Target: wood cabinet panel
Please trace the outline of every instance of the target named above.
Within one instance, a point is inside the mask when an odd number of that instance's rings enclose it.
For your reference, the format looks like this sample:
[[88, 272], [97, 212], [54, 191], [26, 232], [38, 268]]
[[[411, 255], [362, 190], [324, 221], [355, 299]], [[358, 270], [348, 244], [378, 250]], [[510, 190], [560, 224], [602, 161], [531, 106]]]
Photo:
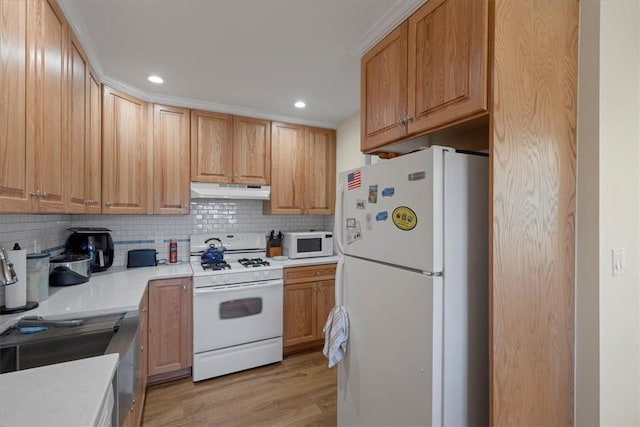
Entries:
[[70, 166], [65, 168], [66, 174], [65, 211], [69, 213], [85, 213], [88, 199], [87, 194], [88, 186], [87, 175], [89, 167], [85, 154], [89, 136], [90, 126], [87, 116], [91, 113], [88, 109], [90, 92], [88, 75], [89, 71], [89, 65], [80, 45], [75, 37], [70, 36], [68, 46], [68, 111], [68, 149], [65, 164]]
[[406, 135], [406, 127], [398, 123], [399, 119], [407, 115], [407, 59], [408, 25], [406, 21], [397, 28], [362, 57], [361, 64], [361, 151], [367, 151], [380, 146], [388, 142], [396, 140]]
[[291, 268], [284, 268], [284, 279], [287, 284], [291, 284], [312, 281], [323, 280], [335, 277], [336, 268], [336, 264], [324, 264], [320, 265], [314, 265]]
[[305, 180], [305, 209], [307, 214], [332, 214], [334, 210], [335, 196], [336, 158], [336, 150], [335, 131], [329, 129], [311, 128], [306, 128], [305, 149], [306, 149]]
[[495, 38], [493, 88], [491, 107], [491, 197], [490, 300], [490, 339], [491, 425], [574, 425], [574, 331], [576, 180], [576, 116], [579, 3], [575, 1], [519, 2], [495, 0]]
[[329, 313], [335, 305], [335, 278], [336, 264], [322, 264], [299, 267], [289, 267], [284, 269], [284, 311], [283, 316], [284, 322], [283, 345], [285, 354], [321, 347], [323, 343], [323, 328]]
[[241, 184], [262, 185], [267, 185], [270, 183], [271, 173], [270, 169], [271, 159], [271, 136], [270, 121], [245, 117], [233, 116], [233, 123], [234, 128], [233, 139], [233, 182]]
[[31, 113], [33, 106], [33, 99], [27, 95], [35, 85], [32, 59], [34, 51], [32, 31], [34, 26], [32, 22], [35, 4], [22, 1], [1, 1], [0, 6], [0, 45], [2, 49], [0, 57], [0, 119], [3, 129], [0, 133], [0, 212], [30, 212], [32, 208], [32, 198], [30, 193], [34, 190], [34, 131], [33, 122], [28, 122], [27, 118]]
[[104, 86], [103, 91], [103, 174], [102, 185], [103, 213], [124, 214], [144, 214], [150, 212], [152, 194], [149, 176], [152, 163], [152, 146], [147, 139], [148, 108], [147, 103], [129, 95], [111, 88]]
[[154, 155], [153, 159], [154, 167], [154, 213], [161, 214], [188, 214], [190, 197], [189, 185], [190, 181], [190, 110], [182, 108], [164, 106], [155, 104], [154, 109], [153, 130], [154, 134], [153, 141]]
[[413, 134], [434, 128], [487, 111], [488, 26], [488, 0], [469, 1], [465, 0], [431, 0], [408, 19], [408, 114], [412, 118], [408, 123], [408, 133]]
[[335, 279], [321, 281], [316, 283], [317, 291], [317, 329], [316, 336], [320, 339], [324, 338], [324, 334], [323, 329], [329, 314], [335, 305]]
[[174, 371], [178, 371], [192, 366], [192, 322], [191, 318], [192, 308], [191, 280], [187, 278], [151, 281], [149, 285], [149, 336], [148, 372], [149, 376], [168, 373]]
[[273, 214], [333, 214], [335, 193], [335, 151], [335, 131], [330, 129], [313, 128], [297, 125], [273, 122], [272, 126], [271, 175], [271, 200], [265, 203], [265, 210]]
[[45, 0], [37, 3], [35, 18], [36, 26], [36, 47], [35, 124], [36, 189], [41, 192], [41, 196], [37, 198], [36, 207], [37, 212], [63, 212], [65, 207], [63, 195], [65, 191], [65, 168], [71, 167], [66, 160], [67, 148], [67, 101], [66, 92], [67, 64], [65, 60], [67, 53], [67, 25], [63, 14], [56, 4]]
[[87, 181], [85, 188], [87, 201], [86, 213], [100, 213], [102, 209], [102, 143], [101, 133], [102, 129], [101, 104], [101, 86], [98, 80], [90, 71], [88, 74], [88, 104], [86, 122], [87, 120], [87, 140], [85, 146], [85, 160], [87, 167], [85, 178]]
[[304, 214], [305, 158], [305, 126], [272, 122], [272, 150], [271, 199], [269, 203], [271, 214]]
[[285, 286], [284, 295], [284, 312], [283, 316], [284, 324], [284, 339], [283, 343], [285, 347], [302, 343], [317, 339], [317, 317], [316, 294], [316, 286], [315, 282], [309, 282], [290, 285]]
[[233, 147], [231, 143], [233, 136], [233, 115], [193, 110], [191, 114], [191, 181], [201, 182], [231, 183], [233, 179]]

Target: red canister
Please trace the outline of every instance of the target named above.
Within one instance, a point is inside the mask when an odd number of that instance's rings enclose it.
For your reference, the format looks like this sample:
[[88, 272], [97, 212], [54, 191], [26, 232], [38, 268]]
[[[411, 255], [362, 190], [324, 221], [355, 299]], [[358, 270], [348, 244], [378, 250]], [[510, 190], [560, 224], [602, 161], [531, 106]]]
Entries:
[[175, 239], [171, 239], [169, 245], [169, 262], [172, 263], [176, 263], [177, 261], [178, 256], [177, 252], [178, 252], [177, 246], [177, 242]]

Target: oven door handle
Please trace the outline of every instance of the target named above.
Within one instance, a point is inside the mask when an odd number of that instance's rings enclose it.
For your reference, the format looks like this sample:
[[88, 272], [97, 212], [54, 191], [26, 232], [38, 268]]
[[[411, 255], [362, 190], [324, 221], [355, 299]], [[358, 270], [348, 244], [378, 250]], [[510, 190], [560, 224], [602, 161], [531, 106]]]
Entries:
[[228, 285], [214, 286], [199, 288], [194, 289], [194, 296], [214, 293], [229, 292], [263, 289], [275, 287], [279, 286], [283, 286], [283, 281], [279, 280], [275, 280], [273, 281], [253, 282], [249, 284], [235, 285]]

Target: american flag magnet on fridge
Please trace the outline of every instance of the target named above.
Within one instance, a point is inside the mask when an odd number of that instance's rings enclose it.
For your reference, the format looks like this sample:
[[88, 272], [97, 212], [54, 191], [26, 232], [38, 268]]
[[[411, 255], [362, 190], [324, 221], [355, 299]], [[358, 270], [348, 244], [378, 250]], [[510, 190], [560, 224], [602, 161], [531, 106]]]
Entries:
[[354, 189], [362, 187], [361, 186], [361, 170], [357, 170], [352, 172], [347, 175], [347, 189], [350, 190]]

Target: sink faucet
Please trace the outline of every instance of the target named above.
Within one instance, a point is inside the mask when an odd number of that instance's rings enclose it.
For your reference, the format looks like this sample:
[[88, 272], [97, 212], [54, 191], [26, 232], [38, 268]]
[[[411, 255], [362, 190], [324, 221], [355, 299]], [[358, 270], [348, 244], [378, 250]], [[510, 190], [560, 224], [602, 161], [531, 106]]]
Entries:
[[4, 286], [13, 284], [17, 282], [18, 280], [16, 273], [11, 262], [8, 257], [4, 248], [0, 246], [0, 286]]

